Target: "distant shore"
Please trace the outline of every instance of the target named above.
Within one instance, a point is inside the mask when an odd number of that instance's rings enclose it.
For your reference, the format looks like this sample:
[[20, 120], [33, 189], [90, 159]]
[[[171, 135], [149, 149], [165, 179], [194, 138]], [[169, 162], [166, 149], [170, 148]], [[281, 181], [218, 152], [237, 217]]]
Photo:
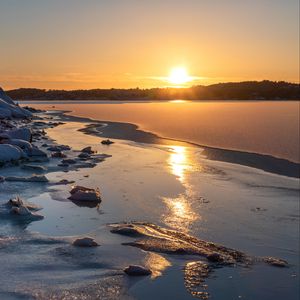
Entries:
[[117, 100], [121, 101], [128, 100], [144, 101], [161, 100], [174, 100], [178, 99], [193, 100], [300, 100], [300, 87], [299, 83], [292, 83], [280, 81], [271, 81], [265, 80], [263, 81], [253, 81], [237, 82], [219, 83], [206, 86], [200, 85], [189, 87], [178, 87], [150, 88], [146, 89], [138, 88], [123, 89], [117, 88], [104, 89], [74, 90], [61, 90], [49, 89], [51, 90], [32, 88], [20, 88], [7, 91], [7, 94], [12, 98], [18, 100]]

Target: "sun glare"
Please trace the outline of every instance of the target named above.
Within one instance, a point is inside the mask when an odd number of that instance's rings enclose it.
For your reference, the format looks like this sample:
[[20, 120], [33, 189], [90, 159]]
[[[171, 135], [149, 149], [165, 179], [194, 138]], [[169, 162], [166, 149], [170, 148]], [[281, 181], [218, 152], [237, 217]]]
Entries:
[[187, 72], [185, 68], [183, 67], [178, 67], [172, 69], [168, 78], [168, 81], [173, 84], [184, 84], [190, 81], [190, 77]]

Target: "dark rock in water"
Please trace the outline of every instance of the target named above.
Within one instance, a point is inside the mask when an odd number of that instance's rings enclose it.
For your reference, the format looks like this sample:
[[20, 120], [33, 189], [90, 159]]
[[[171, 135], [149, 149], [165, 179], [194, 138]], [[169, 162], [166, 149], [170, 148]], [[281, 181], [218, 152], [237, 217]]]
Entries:
[[150, 275], [152, 274], [151, 270], [146, 268], [142, 266], [136, 265], [130, 265], [124, 269], [124, 271], [127, 275], [134, 276], [145, 276]]
[[76, 239], [73, 243], [74, 246], [81, 247], [95, 247], [100, 245], [92, 238], [90, 237], [83, 237], [85, 238], [80, 238]]
[[1, 176], [0, 177], [0, 183], [5, 181], [5, 177]]
[[263, 258], [264, 261], [269, 264], [276, 267], [288, 267], [288, 262], [284, 260], [278, 258], [270, 257], [267, 257]]
[[60, 185], [65, 185], [75, 183], [75, 181], [71, 180], [63, 179], [59, 181], [55, 184]]
[[75, 186], [75, 188], [74, 186], [70, 192], [72, 194], [74, 194], [78, 192], [79, 191], [86, 191], [84, 192], [89, 191], [94, 191], [94, 190], [93, 188], [89, 188], [81, 186]]
[[135, 237], [140, 236], [142, 236], [142, 234], [137, 230], [129, 225], [128, 226], [120, 227], [116, 227], [111, 230], [111, 233], [115, 233], [127, 236]]
[[81, 150], [81, 152], [89, 154], [93, 154], [97, 151], [92, 150], [92, 148], [93, 147], [89, 146], [84, 148]]
[[52, 146], [48, 148], [47, 149], [47, 150], [55, 152], [62, 151], [64, 151], [71, 150], [70, 146], [66, 145], [55, 145], [57, 146]]
[[60, 151], [56, 151], [58, 152], [55, 152], [51, 154], [51, 157], [56, 158], [65, 158], [68, 156], [66, 155], [62, 152]]
[[18, 197], [10, 199], [7, 203], [7, 206], [11, 208], [13, 207], [17, 207], [19, 208], [23, 206], [24, 206], [29, 210], [33, 211], [37, 211], [41, 209], [41, 207], [37, 205], [30, 202], [28, 202]]
[[101, 144], [108, 145], [115, 143], [114, 142], [108, 139], [104, 140], [103, 141], [102, 139]]
[[223, 259], [219, 253], [213, 253], [209, 255], [208, 254], [207, 258], [209, 261], [214, 262], [223, 262]]
[[81, 153], [77, 156], [80, 158], [90, 158], [90, 155], [88, 153], [84, 152], [82, 153]]
[[67, 199], [73, 200], [71, 201], [81, 202], [100, 203], [101, 201], [100, 191], [97, 187], [97, 189], [88, 188], [81, 186], [75, 186], [70, 192], [71, 196]]
[[76, 160], [72, 159], [64, 159], [63, 158], [62, 163], [71, 164], [75, 164], [76, 162]]

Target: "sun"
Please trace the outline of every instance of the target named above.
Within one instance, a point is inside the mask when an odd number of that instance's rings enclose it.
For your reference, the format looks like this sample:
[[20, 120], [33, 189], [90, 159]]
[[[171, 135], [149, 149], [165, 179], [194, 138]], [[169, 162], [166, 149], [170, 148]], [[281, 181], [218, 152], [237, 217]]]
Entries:
[[168, 78], [168, 82], [172, 83], [173, 84], [184, 84], [190, 81], [191, 81], [190, 77], [187, 72], [187, 70], [183, 67], [175, 67], [177, 68], [173, 68], [170, 73]]

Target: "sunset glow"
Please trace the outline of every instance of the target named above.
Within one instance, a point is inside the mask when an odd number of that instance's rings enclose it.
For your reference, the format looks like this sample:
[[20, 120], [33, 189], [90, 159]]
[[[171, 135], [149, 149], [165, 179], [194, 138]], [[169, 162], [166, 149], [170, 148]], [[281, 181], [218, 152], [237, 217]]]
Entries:
[[173, 84], [184, 84], [190, 81], [191, 81], [191, 79], [186, 70], [184, 67], [177, 67], [172, 69], [168, 78], [168, 81]]
[[[0, 19], [0, 27], [2, 32], [0, 55], [1, 59], [0, 74], [1, 86], [5, 89], [28, 87], [51, 89], [136, 88], [147, 88], [173, 86], [207, 85], [222, 82], [231, 82], [253, 80], [282, 80], [295, 82], [299, 81], [298, 5], [296, 0], [276, 1], [276, 5], [270, 5], [268, 0], [220, 1], [216, 10], [214, 1], [196, 1], [192, 0], [180, 1], [81, 1], [77, 0], [27, 1], [12, 1], [6, 0], [1, 2]], [[242, 22], [238, 27], [235, 22], [237, 17]]]

